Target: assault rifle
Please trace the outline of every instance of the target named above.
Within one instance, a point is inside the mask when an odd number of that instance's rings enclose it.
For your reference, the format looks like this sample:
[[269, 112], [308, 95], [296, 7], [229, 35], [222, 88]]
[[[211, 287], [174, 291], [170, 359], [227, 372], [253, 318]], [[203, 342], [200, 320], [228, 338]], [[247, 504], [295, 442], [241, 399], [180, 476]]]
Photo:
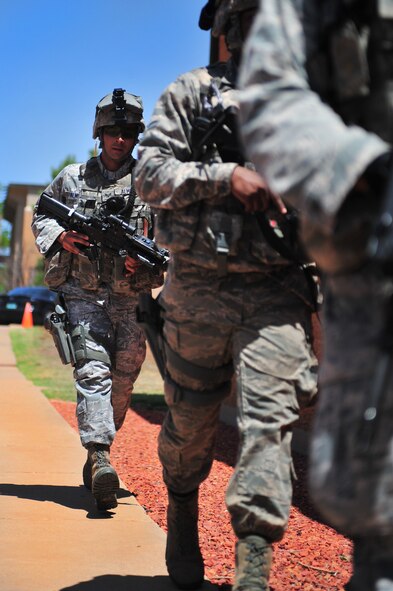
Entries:
[[137, 229], [119, 215], [112, 214], [109, 207], [102, 207], [97, 214], [89, 215], [84, 215], [56, 200], [44, 192], [39, 199], [37, 210], [38, 214], [52, 217], [59, 221], [68, 230], [73, 230], [87, 235], [94, 245], [99, 244], [121, 256], [129, 255], [156, 273], [166, 269], [169, 259], [169, 251], [158, 247], [153, 240], [137, 233]]

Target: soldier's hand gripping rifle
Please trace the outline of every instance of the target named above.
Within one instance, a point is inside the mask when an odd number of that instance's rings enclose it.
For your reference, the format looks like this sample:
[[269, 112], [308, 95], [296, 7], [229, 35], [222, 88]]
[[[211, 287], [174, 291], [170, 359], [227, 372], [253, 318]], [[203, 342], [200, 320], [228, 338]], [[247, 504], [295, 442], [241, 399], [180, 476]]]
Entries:
[[166, 269], [169, 259], [169, 252], [165, 249], [158, 247], [153, 240], [137, 233], [136, 229], [120, 216], [109, 212], [104, 207], [98, 214], [84, 215], [56, 200], [44, 192], [40, 197], [37, 207], [37, 214], [52, 217], [57, 220], [68, 230], [73, 230], [87, 235], [93, 244], [102, 246], [113, 251], [121, 256], [128, 255], [158, 274], [161, 271]]

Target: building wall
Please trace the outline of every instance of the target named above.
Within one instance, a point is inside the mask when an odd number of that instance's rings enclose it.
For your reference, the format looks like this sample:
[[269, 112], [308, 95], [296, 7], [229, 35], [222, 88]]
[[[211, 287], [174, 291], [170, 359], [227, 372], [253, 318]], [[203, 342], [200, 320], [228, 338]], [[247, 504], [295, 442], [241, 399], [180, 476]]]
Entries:
[[9, 288], [32, 284], [34, 280], [37, 264], [41, 258], [36, 248], [33, 234], [31, 229], [31, 225], [34, 206], [39, 196], [45, 187], [40, 185], [11, 184], [8, 188], [5, 202], [4, 213], [4, 218], [12, 224], [11, 239], [11, 251], [9, 261]]

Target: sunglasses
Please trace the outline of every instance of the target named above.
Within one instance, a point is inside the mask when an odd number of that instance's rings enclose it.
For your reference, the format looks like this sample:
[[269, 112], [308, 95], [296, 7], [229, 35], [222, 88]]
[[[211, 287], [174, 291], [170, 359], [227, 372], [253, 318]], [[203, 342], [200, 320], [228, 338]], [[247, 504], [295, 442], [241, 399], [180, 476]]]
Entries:
[[103, 132], [111, 137], [117, 137], [121, 136], [124, 139], [132, 139], [136, 138], [138, 132], [136, 126], [130, 126], [126, 127], [122, 126], [115, 125], [111, 126], [105, 126]]

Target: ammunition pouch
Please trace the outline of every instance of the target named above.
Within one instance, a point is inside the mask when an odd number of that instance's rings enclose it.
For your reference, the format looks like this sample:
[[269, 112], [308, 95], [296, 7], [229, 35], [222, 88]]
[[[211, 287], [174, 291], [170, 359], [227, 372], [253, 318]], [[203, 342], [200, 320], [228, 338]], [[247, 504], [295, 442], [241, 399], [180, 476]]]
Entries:
[[227, 273], [227, 260], [228, 256], [235, 256], [237, 253], [237, 246], [238, 242], [242, 236], [243, 226], [243, 216], [238, 214], [229, 213], [218, 210], [214, 210], [209, 213], [208, 220], [206, 224], [206, 233], [212, 248], [216, 252], [217, 268], [218, 277], [224, 277]]
[[74, 277], [78, 280], [82, 289], [96, 291], [101, 283], [99, 264], [99, 260], [90, 258], [86, 255], [82, 255], [74, 256], [72, 261], [71, 274]]
[[163, 209], [159, 209], [155, 210], [156, 217], [155, 220], [155, 236], [158, 244], [165, 248], [170, 248], [171, 253], [177, 253], [189, 250], [194, 241], [198, 225], [201, 204], [198, 202], [189, 205], [182, 209], [174, 211]]
[[66, 281], [70, 274], [73, 255], [69, 252], [59, 247], [53, 254], [50, 252], [48, 256], [44, 260], [45, 273], [44, 278], [46, 285], [52, 289], [56, 289]]

